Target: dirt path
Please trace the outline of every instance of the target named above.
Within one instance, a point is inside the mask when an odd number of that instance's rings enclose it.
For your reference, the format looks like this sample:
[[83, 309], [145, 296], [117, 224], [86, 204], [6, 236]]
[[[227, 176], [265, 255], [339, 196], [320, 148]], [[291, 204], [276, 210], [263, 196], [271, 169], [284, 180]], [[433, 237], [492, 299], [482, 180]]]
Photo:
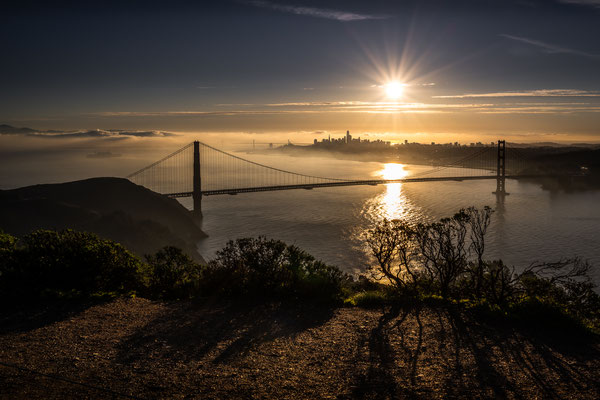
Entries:
[[390, 310], [386, 311], [345, 308], [330, 310], [302, 310], [270, 306], [242, 307], [151, 302], [143, 299], [123, 299], [74, 311], [52, 309], [38, 315], [5, 315], [0, 321], [0, 398], [56, 399], [61, 398], [197, 398], [201, 399], [266, 398], [296, 399], [337, 398], [600, 398], [600, 348], [599, 344], [550, 342], [506, 328], [478, 323], [459, 313], [440, 309]]

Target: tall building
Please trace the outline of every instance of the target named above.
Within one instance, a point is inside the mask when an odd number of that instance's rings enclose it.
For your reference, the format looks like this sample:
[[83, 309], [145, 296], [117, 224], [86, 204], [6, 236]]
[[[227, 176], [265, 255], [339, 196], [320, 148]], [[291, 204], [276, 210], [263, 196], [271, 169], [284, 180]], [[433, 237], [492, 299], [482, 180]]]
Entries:
[[352, 137], [349, 132], [349, 129], [346, 134], [346, 144], [347, 144], [351, 143]]

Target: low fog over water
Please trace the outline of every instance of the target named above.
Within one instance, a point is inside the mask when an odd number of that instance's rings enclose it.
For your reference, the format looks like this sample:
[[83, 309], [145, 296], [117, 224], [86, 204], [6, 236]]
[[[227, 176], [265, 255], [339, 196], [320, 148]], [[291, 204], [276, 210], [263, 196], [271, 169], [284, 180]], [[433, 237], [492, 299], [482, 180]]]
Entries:
[[[535, 261], [554, 261], [564, 257], [580, 256], [600, 266], [597, 250], [600, 246], [600, 191], [592, 191], [568, 193], [544, 191], [536, 184], [508, 180], [507, 186], [508, 195], [503, 205], [497, 203], [494, 194], [495, 180], [480, 181], [391, 184], [373, 187], [367, 186], [243, 194], [235, 196], [204, 197], [202, 229], [210, 236], [199, 244], [200, 252], [209, 259], [232, 238], [262, 235], [295, 244], [312, 254], [349, 272], [361, 272], [368, 263], [362, 240], [364, 234], [374, 221], [384, 217], [406, 219], [412, 222], [429, 221], [451, 215], [462, 207], [487, 205], [496, 208], [489, 234], [488, 258], [501, 258], [510, 265], [521, 267]], [[277, 137], [245, 134], [215, 134], [195, 135], [189, 134], [136, 136], [112, 132], [89, 137], [43, 137], [23, 135], [0, 135], [0, 188], [5, 189], [41, 183], [61, 182], [99, 176], [124, 176], [161, 158], [197, 138], [225, 150], [249, 150], [235, 153], [242, 157], [268, 165], [302, 173], [332, 177], [362, 179], [378, 177], [391, 178], [407, 176], [426, 170], [431, 167], [386, 163], [349, 161], [318, 157], [293, 157], [252, 153], [253, 146], [258, 150], [267, 148], [270, 141], [277, 146]], [[593, 273], [597, 283], [600, 277], [597, 266]], [[184, 198], [181, 203], [189, 207], [192, 201]]]

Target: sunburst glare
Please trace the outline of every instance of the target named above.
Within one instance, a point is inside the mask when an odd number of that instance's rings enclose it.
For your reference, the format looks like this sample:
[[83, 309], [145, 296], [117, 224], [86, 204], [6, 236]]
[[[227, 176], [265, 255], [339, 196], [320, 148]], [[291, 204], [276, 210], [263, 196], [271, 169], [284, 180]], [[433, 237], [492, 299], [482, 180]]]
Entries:
[[389, 99], [396, 100], [400, 99], [402, 96], [404, 92], [404, 87], [405, 85], [401, 83], [396, 81], [393, 81], [388, 83], [383, 86], [385, 90], [386, 95]]

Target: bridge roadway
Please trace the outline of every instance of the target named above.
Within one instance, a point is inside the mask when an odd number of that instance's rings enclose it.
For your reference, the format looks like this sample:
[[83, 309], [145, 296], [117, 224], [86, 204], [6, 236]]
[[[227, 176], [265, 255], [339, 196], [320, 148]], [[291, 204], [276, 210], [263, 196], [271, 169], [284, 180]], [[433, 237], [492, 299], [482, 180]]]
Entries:
[[[455, 177], [431, 177], [413, 178], [393, 179], [387, 180], [383, 179], [369, 180], [354, 180], [307, 184], [284, 185], [255, 187], [229, 189], [209, 190], [205, 190], [201, 191], [203, 196], [221, 195], [235, 195], [239, 193], [246, 193], [272, 191], [301, 189], [310, 190], [314, 188], [350, 186], [366, 185], [375, 186], [380, 184], [399, 183], [422, 182], [457, 181], [492, 179], [497, 179], [496, 173], [493, 175], [471, 176]], [[193, 192], [181, 192], [175, 193], [164, 194], [170, 197], [189, 197], [193, 195]], [[523, 175], [505, 175], [505, 179], [528, 177]]]

